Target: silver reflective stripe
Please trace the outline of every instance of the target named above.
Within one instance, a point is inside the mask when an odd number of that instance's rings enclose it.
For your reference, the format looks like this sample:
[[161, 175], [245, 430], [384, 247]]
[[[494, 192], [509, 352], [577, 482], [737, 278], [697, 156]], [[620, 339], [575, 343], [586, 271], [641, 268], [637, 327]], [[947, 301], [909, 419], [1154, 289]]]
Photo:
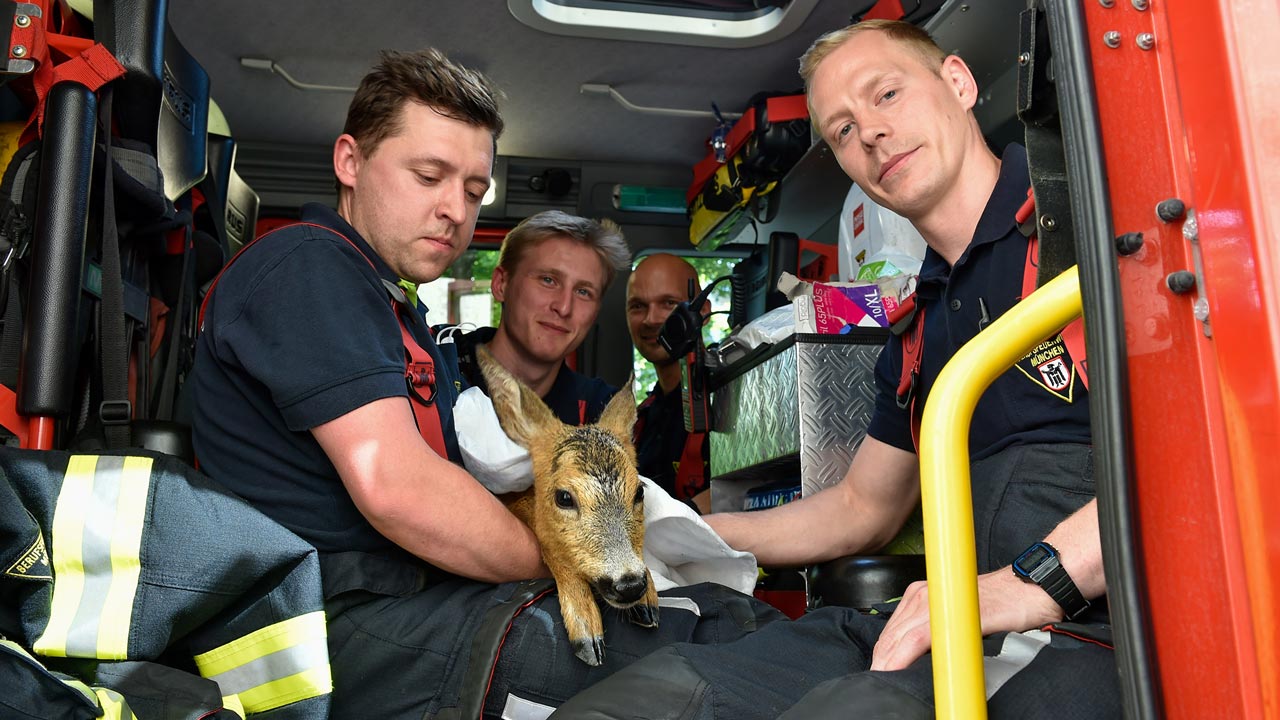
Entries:
[[691, 599], [683, 597], [673, 597], [659, 596], [659, 606], [686, 610], [699, 617], [701, 616], [700, 609], [696, 602]]
[[108, 688], [94, 687], [93, 689], [103, 713], [102, 720], [135, 720], [135, 717], [124, 697], [119, 693]]
[[545, 720], [554, 712], [555, 708], [521, 698], [509, 693], [501, 716], [503, 720]]
[[1000, 653], [996, 656], [984, 656], [984, 667], [986, 691], [986, 697], [989, 701], [1008, 680], [1030, 663], [1042, 649], [1050, 643], [1051, 635], [1041, 629], [1022, 633], [1008, 633], [1003, 642]]
[[55, 509], [50, 549], [54, 583], [53, 596], [46, 626], [32, 646], [37, 653], [52, 657], [83, 657], [118, 660], [127, 658], [132, 611], [141, 571], [140, 549], [144, 530], [152, 464], [150, 457], [70, 456]]
[[215, 675], [208, 677], [219, 684], [222, 695], [237, 695], [270, 682], [295, 675], [313, 668], [317, 665], [317, 659], [327, 658], [327, 637], [321, 636], [290, 647], [286, 647]]
[[100, 622], [112, 579], [111, 545], [121, 486], [121, 476], [124, 464], [124, 457], [99, 456], [95, 469], [88, 513], [84, 520], [81, 555], [84, 571], [84, 582], [80, 602], [67, 635], [66, 646], [67, 655], [74, 657], [97, 657]]

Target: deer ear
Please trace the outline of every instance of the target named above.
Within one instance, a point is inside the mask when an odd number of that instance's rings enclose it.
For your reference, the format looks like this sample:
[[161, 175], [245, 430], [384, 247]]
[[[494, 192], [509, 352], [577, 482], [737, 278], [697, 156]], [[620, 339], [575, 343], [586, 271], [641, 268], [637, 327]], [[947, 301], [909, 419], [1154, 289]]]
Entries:
[[533, 391], [513, 376], [495, 360], [484, 347], [477, 347], [477, 361], [485, 380], [499, 423], [508, 436], [517, 444], [528, 449], [535, 438], [558, 429], [563, 425], [559, 420]]
[[632, 441], [633, 431], [637, 418], [637, 407], [634, 394], [632, 389], [634, 376], [629, 376], [623, 386], [613, 397], [606, 406], [599, 419], [598, 425], [613, 433], [629, 445]]

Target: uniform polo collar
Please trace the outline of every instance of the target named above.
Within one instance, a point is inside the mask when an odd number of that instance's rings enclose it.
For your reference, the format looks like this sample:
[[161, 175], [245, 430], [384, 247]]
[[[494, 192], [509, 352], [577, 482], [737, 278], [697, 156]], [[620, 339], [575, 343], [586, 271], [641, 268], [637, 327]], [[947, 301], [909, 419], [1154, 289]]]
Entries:
[[[1007, 236], [1016, 227], [1015, 216], [1026, 198], [1026, 191], [1030, 184], [1026, 152], [1022, 145], [1014, 143], [1007, 146], [1002, 154], [999, 177], [977, 226], [973, 238], [956, 265], [963, 265], [975, 247], [995, 242]], [[945, 286], [952, 269], [944, 258], [932, 249], [928, 247], [923, 260], [919, 278], [919, 287], [924, 290], [930, 285]]]
[[373, 249], [356, 229], [355, 229], [332, 208], [318, 203], [307, 203], [301, 207], [300, 218], [302, 222], [318, 224], [332, 229], [348, 238], [373, 265], [379, 276], [393, 283], [400, 281], [399, 277]]

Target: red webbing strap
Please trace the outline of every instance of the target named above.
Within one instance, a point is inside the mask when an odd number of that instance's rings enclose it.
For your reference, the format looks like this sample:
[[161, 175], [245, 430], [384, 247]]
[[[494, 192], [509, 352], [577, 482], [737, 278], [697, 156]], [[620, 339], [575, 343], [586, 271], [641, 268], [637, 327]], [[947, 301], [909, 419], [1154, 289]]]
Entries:
[[18, 438], [21, 447], [28, 448], [29, 418], [18, 413], [16, 407], [16, 393], [4, 385], [0, 383], [0, 424]]
[[[405, 376], [410, 398], [410, 403], [419, 432], [428, 445], [443, 458], [448, 459], [447, 446], [444, 439], [439, 407], [436, 403], [436, 386], [434, 364], [429, 353], [418, 344], [409, 331], [401, 312], [398, 301], [391, 299], [391, 309], [400, 327], [406, 360]], [[298, 225], [315, 227], [343, 238], [376, 272], [376, 267], [354, 242], [341, 233], [323, 225], [300, 222], [282, 226], [244, 245], [222, 269], [212, 282], [201, 305], [198, 317], [198, 328], [202, 331], [208, 302], [223, 274], [250, 246], [280, 230]], [[420, 392], [419, 388], [426, 388], [426, 395]]]
[[922, 356], [924, 317], [924, 306], [917, 306], [917, 295], [913, 292], [899, 304], [888, 316], [891, 332], [900, 338], [903, 355], [900, 378], [895, 398], [899, 408], [909, 410], [913, 444], [918, 450], [919, 427], [921, 413], [917, 411], [917, 384], [919, 380]]
[[46, 95], [53, 85], [62, 81], [77, 82], [96, 92], [102, 85], [124, 75], [126, 70], [102, 44], [94, 43], [56, 66], [52, 63], [51, 46], [65, 52], [81, 46], [85, 40], [68, 38], [47, 31], [43, 18], [34, 18], [25, 28], [15, 25], [11, 29], [10, 56], [13, 47], [21, 46], [26, 49], [25, 56], [36, 64], [32, 76], [32, 85], [35, 96], [35, 110], [21, 136], [22, 145], [42, 134]]
[[676, 473], [675, 496], [677, 500], [690, 500], [701, 490], [705, 476], [702, 449], [705, 433], [688, 433]]
[[[1076, 372], [1086, 390], [1089, 388], [1083, 321], [1081, 317], [1066, 326], [1060, 334], [1068, 353], [1071, 357]], [[1024, 269], [1021, 298], [1027, 297], [1037, 289], [1038, 259], [1039, 242], [1037, 234], [1033, 232], [1028, 238], [1027, 254]], [[1020, 225], [1026, 222], [1035, 208], [1034, 198], [1028, 190], [1028, 197], [1014, 218]]]
[[901, 342], [903, 355], [901, 376], [897, 392], [898, 405], [909, 409], [913, 445], [918, 453], [922, 408], [918, 402], [919, 394], [917, 384], [919, 380], [922, 360], [925, 306], [919, 306], [913, 317], [911, 326], [901, 337]]
[[437, 389], [434, 363], [429, 353], [419, 345], [410, 332], [402, 314], [406, 310], [393, 300], [392, 309], [400, 325], [406, 356], [405, 375], [411, 398], [411, 405], [419, 432], [428, 445], [442, 458], [449, 459], [443, 432], [439, 408], [436, 403]]
[[583, 399], [578, 399], [579, 421], [579, 425], [583, 425], [586, 424], [587, 407], [587, 401]]

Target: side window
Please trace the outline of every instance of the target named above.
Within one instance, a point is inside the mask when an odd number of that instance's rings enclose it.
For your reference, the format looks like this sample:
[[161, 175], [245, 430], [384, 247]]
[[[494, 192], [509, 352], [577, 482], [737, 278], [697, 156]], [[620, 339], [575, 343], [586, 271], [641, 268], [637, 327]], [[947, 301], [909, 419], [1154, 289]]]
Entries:
[[434, 326], [439, 324], [482, 326], [497, 326], [501, 308], [494, 301], [490, 291], [491, 278], [499, 256], [498, 249], [471, 248], [465, 251], [437, 280], [418, 286], [417, 293], [420, 301], [426, 308], [427, 325]]
[[[727, 281], [714, 288], [709, 298], [712, 314], [709, 320], [703, 327], [704, 342], [709, 344], [723, 340], [728, 333], [728, 315], [731, 293], [730, 285]], [[721, 255], [710, 256], [679, 255], [698, 270], [700, 286], [704, 288], [717, 278], [729, 274], [741, 257]], [[641, 399], [656, 384], [657, 378], [655, 368], [633, 348], [633, 364], [636, 380], [635, 387], [638, 395]], [[636, 264], [645, 256], [641, 254], [634, 259]]]

